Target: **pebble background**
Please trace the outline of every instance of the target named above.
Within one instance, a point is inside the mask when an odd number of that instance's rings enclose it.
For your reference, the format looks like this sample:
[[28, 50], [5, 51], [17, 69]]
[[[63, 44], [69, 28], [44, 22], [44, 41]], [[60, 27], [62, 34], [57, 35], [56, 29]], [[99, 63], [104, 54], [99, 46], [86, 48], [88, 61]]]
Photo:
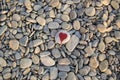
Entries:
[[[120, 80], [120, 0], [0, 0], [0, 80]], [[71, 36], [67, 43], [63, 44], [56, 43], [55, 38], [56, 34], [61, 30], [66, 30]]]

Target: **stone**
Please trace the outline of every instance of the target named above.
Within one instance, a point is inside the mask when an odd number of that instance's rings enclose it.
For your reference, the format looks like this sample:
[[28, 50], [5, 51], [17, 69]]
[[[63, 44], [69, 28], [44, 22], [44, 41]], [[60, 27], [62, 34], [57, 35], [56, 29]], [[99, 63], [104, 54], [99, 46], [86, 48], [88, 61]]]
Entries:
[[99, 68], [101, 72], [105, 72], [108, 68], [108, 62], [109, 61], [105, 60], [101, 62], [99, 66]]
[[106, 31], [106, 27], [102, 24], [98, 24], [97, 26], [97, 30], [102, 33], [105, 33]]
[[75, 10], [72, 10], [70, 13], [70, 19], [76, 19], [77, 18], [77, 14]]
[[111, 55], [115, 55], [117, 53], [115, 51], [111, 50], [110, 50], [107, 52]]
[[79, 39], [76, 35], [72, 35], [71, 39], [70, 39], [66, 45], [66, 48], [69, 49], [67, 50], [71, 52], [75, 49], [79, 42]]
[[35, 64], [39, 64], [40, 60], [38, 56], [37, 55], [33, 55], [32, 58], [32, 62]]
[[58, 75], [59, 78], [64, 79], [67, 77], [67, 72], [59, 72]]
[[7, 65], [7, 63], [5, 59], [1, 57], [0, 58], [0, 66], [2, 67], [6, 67]]
[[48, 44], [48, 49], [50, 49], [54, 48], [55, 44], [54, 41], [49, 41]]
[[113, 72], [109, 69], [108, 68], [105, 72], [106, 74], [111, 75], [112, 73]]
[[64, 22], [68, 22], [70, 19], [68, 15], [64, 14], [62, 15], [61, 16], [61, 20], [66, 21]]
[[50, 73], [46, 73], [46, 75], [45, 73], [41, 80], [50, 80], [49, 77], [50, 79], [49, 74]]
[[84, 66], [83, 68], [79, 70], [79, 73], [83, 76], [87, 75], [90, 71], [90, 67], [88, 66]]
[[17, 21], [11, 21], [11, 27], [16, 28], [18, 27], [18, 25]]
[[77, 80], [75, 75], [74, 72], [69, 72], [66, 80]]
[[57, 7], [59, 4], [60, 3], [59, 0], [51, 0], [49, 4], [49, 5], [53, 7]]
[[111, 5], [114, 9], [118, 10], [116, 9], [119, 9], [119, 3], [117, 1], [113, 0], [111, 1]]
[[68, 72], [70, 71], [70, 66], [64, 65], [58, 65], [57, 67], [59, 71], [63, 71]]
[[22, 55], [21, 57], [21, 53], [17, 52], [16, 54], [15, 52], [15, 59], [18, 59], [16, 60], [21, 59]]
[[111, 43], [114, 39], [111, 37], [105, 37], [105, 42], [107, 43]]
[[84, 79], [87, 80], [92, 80], [90, 76], [84, 76]]
[[59, 65], [69, 65], [70, 64], [70, 60], [67, 58], [62, 58], [64, 59], [60, 59], [58, 62]]
[[73, 23], [73, 26], [75, 30], [79, 30], [81, 26], [79, 21], [77, 20], [76, 19]]
[[50, 79], [53, 80], [57, 78], [58, 74], [58, 69], [55, 67], [51, 67], [50, 70]]
[[37, 11], [41, 9], [41, 5], [34, 5], [34, 10]]
[[21, 16], [18, 14], [13, 14], [13, 18], [12, 16], [13, 20], [17, 21], [20, 21], [21, 20]]
[[7, 73], [3, 75], [3, 78], [6, 80], [11, 78], [12, 74], [11, 73]]
[[98, 58], [100, 62], [101, 61], [102, 61], [106, 59], [106, 55], [104, 54], [99, 54]]
[[105, 5], [105, 6], [109, 5], [110, 1], [111, 0], [101, 0], [101, 3]]
[[51, 22], [48, 24], [48, 28], [51, 29], [58, 29], [59, 27], [59, 23], [57, 22]]
[[102, 52], [105, 50], [105, 43], [103, 41], [102, 39], [98, 45], [98, 50]]
[[29, 68], [32, 64], [32, 60], [28, 58], [24, 58], [20, 60], [20, 68], [24, 68], [22, 69], [26, 68]]
[[0, 37], [4, 32], [5, 34], [6, 29], [7, 31], [7, 26], [1, 26], [0, 29]]
[[118, 28], [120, 28], [120, 19], [117, 19], [119, 20], [115, 20], [117, 21], [115, 22]]
[[31, 75], [30, 80], [37, 80], [37, 77], [36, 76], [32, 76]]
[[56, 43], [63, 44], [67, 43], [70, 39], [70, 34], [65, 30], [61, 30], [57, 32], [55, 36], [55, 39]]
[[114, 34], [116, 39], [120, 39], [120, 31], [115, 31]]
[[54, 10], [52, 10], [49, 12], [49, 16], [52, 18], [55, 18], [55, 14]]
[[96, 11], [95, 12], [95, 8], [93, 7], [89, 7], [85, 9], [85, 14], [88, 16], [94, 16]]
[[52, 55], [56, 58], [60, 58], [61, 57], [61, 53], [60, 52], [57, 48], [53, 48], [55, 49], [52, 49]]
[[35, 54], [37, 54], [41, 51], [39, 47], [36, 47], [34, 51]]
[[44, 42], [40, 39], [37, 39], [29, 42], [29, 47], [32, 47], [30, 48], [35, 47], [36, 47], [42, 44]]
[[91, 46], [87, 46], [85, 49], [86, 54], [85, 55], [86, 57], [90, 56], [94, 54], [94, 51]]
[[91, 57], [90, 60], [89, 66], [95, 69], [99, 66], [99, 62], [96, 57]]
[[30, 0], [24, 0], [24, 4], [27, 9], [30, 10], [32, 9], [32, 4]]
[[45, 51], [40, 53], [40, 57], [50, 56], [48, 55], [52, 54], [48, 51]]
[[63, 22], [61, 26], [63, 29], [68, 30], [71, 28], [71, 25], [66, 22]]
[[27, 46], [28, 40], [28, 36], [26, 36], [22, 37], [19, 41], [20, 45], [25, 46]]
[[46, 66], [51, 66], [55, 65], [55, 61], [50, 57], [49, 56], [45, 56], [40, 58], [42, 64], [44, 64]]
[[2, 21], [6, 20], [7, 16], [5, 15], [0, 15], [0, 21]]
[[19, 46], [19, 42], [15, 39], [13, 39], [9, 41], [9, 47], [13, 50], [18, 50]]
[[36, 20], [41, 26], [45, 26], [46, 22], [46, 21], [43, 17], [39, 16], [36, 18]]

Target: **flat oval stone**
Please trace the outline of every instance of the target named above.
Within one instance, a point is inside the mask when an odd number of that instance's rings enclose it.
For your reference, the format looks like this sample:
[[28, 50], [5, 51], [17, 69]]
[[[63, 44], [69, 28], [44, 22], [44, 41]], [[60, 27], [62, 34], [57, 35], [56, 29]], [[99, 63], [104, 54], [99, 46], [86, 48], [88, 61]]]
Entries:
[[90, 8], [86, 8], [85, 11], [86, 15], [89, 16], [94, 16], [96, 11], [95, 12], [95, 8], [93, 7], [88, 7]]
[[59, 24], [56, 22], [51, 22], [48, 24], [48, 28], [51, 29], [55, 29], [59, 28]]
[[66, 80], [77, 80], [75, 75], [74, 72], [70, 72], [70, 74], [69, 72]]
[[101, 72], [105, 72], [108, 68], [108, 62], [109, 61], [105, 60], [101, 62], [99, 66], [99, 68]]
[[0, 58], [0, 66], [3, 67], [7, 66], [6, 60], [1, 57]]
[[32, 60], [27, 58], [24, 58], [20, 60], [20, 68], [27, 68], [31, 66], [32, 64]]
[[9, 47], [14, 50], [18, 50], [19, 46], [19, 42], [15, 39], [11, 40], [9, 42]]
[[46, 24], [46, 20], [40, 16], [39, 15], [36, 19], [37, 22], [42, 26], [44, 26]]
[[1, 27], [0, 28], [0, 36], [7, 30], [7, 26], [3, 26]]

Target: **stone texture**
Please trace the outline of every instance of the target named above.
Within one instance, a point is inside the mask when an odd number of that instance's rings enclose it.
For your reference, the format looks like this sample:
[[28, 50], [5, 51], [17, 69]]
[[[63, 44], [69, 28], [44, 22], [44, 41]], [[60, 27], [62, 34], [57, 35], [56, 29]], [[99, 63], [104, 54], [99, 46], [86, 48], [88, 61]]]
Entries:
[[39, 64], [39, 60], [40, 60], [38, 56], [37, 55], [33, 55], [32, 58], [32, 62], [35, 64]]
[[48, 24], [48, 28], [51, 29], [58, 29], [59, 27], [59, 23], [55, 22], [51, 22]]
[[68, 22], [70, 19], [68, 15], [61, 15], [61, 19], [64, 21]]
[[109, 5], [110, 1], [111, 0], [101, 0], [101, 3], [105, 5]]
[[43, 17], [39, 16], [36, 18], [36, 20], [41, 26], [45, 26], [46, 22], [46, 21]]
[[69, 72], [66, 80], [77, 80], [75, 75], [74, 72]]
[[25, 46], [27, 46], [28, 40], [28, 36], [26, 36], [22, 37], [20, 40], [19, 39], [20, 45]]
[[20, 60], [20, 68], [24, 68], [22, 69], [30, 67], [32, 64], [32, 60], [27, 58], [24, 58]]
[[94, 51], [91, 46], [87, 46], [85, 49], [86, 54], [85, 55], [86, 57], [90, 56], [94, 54]]
[[105, 44], [102, 39], [98, 45], [98, 47], [99, 51], [103, 52], [105, 49]]
[[57, 78], [58, 74], [58, 69], [55, 67], [51, 67], [50, 70], [50, 79], [52, 80]]
[[51, 0], [49, 4], [49, 5], [53, 7], [57, 7], [59, 4], [59, 0]]
[[70, 64], [70, 60], [67, 58], [62, 58], [64, 59], [60, 59], [58, 62], [59, 65], [69, 65]]
[[115, 9], [117, 9], [115, 10], [119, 9], [119, 3], [116, 1], [112, 0], [111, 2], [111, 6]]
[[105, 60], [101, 62], [99, 66], [99, 68], [101, 72], [105, 72], [108, 68], [108, 62], [109, 61]]
[[9, 42], [9, 47], [13, 50], [18, 50], [19, 46], [19, 42], [15, 39], [11, 40]]
[[117, 21], [116, 19], [116, 24], [119, 29], [120, 27], [120, 19], [118, 19]]
[[95, 12], [95, 8], [93, 7], [88, 7], [90, 8], [86, 8], [85, 11], [86, 15], [89, 16], [94, 16], [96, 11]]
[[77, 20], [76, 19], [73, 23], [73, 26], [75, 30], [79, 30], [81, 26], [79, 21]]
[[6, 80], [11, 78], [12, 74], [11, 73], [7, 73], [3, 75], [3, 78]]
[[40, 39], [37, 39], [29, 42], [29, 47], [32, 47], [30, 48], [35, 47], [36, 47], [42, 44], [44, 42]]
[[0, 37], [4, 32], [5, 34], [6, 29], [7, 31], [7, 26], [1, 26], [0, 29]]
[[20, 21], [21, 20], [21, 16], [18, 14], [13, 14], [13, 18], [12, 16], [13, 20], [17, 21]]
[[91, 57], [90, 60], [89, 66], [91, 66], [91, 67], [96, 69], [99, 65], [99, 62], [96, 57]]
[[1, 57], [0, 58], [0, 66], [3, 67], [7, 66], [7, 63], [5, 59]]

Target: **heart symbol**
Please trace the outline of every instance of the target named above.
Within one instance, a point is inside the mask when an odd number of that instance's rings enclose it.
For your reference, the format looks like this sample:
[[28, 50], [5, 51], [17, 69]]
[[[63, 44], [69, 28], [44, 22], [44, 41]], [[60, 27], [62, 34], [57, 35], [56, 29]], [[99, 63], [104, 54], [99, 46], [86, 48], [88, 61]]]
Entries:
[[67, 34], [65, 33], [60, 32], [59, 35], [61, 43], [62, 43], [63, 40], [67, 38]]

